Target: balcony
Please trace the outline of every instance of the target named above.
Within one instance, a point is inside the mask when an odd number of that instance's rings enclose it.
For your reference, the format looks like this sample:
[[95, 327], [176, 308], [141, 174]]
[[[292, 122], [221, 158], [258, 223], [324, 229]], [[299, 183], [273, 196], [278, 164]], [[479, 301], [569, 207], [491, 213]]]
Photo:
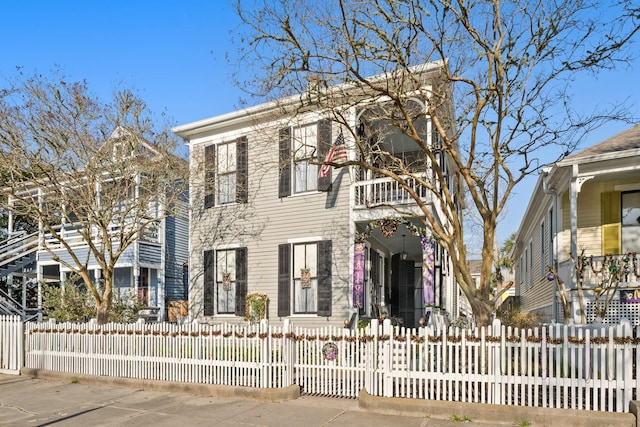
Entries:
[[[359, 181], [355, 183], [355, 208], [359, 209], [363, 209], [381, 206], [394, 206], [415, 204], [414, 200], [405, 189], [401, 188], [399, 183], [389, 178], [379, 178], [371, 180]], [[419, 183], [417, 178], [413, 177], [404, 177], [407, 183], [419, 196], [425, 203], [430, 197], [430, 191]], [[425, 174], [422, 179], [426, 178]]]

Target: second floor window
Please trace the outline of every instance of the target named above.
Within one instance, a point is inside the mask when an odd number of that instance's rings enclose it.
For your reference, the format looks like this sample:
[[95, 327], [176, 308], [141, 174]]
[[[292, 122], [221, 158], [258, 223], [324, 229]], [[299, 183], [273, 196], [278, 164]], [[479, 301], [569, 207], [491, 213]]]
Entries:
[[311, 162], [317, 162], [317, 126], [314, 124], [293, 129], [293, 156], [294, 184], [294, 192], [298, 193], [317, 190], [318, 172], [318, 165]]
[[237, 161], [237, 150], [235, 142], [217, 144], [217, 154], [216, 158], [218, 177], [218, 204], [224, 204], [234, 202], [236, 201], [236, 183]]
[[245, 136], [232, 141], [209, 145], [205, 147], [205, 185], [204, 189], [205, 195], [204, 203], [206, 208], [231, 203], [246, 203], [248, 188], [248, 167], [247, 140]]
[[318, 173], [319, 167], [318, 163], [324, 160], [331, 146], [332, 129], [331, 122], [327, 120], [320, 120], [319, 122], [294, 128], [284, 128], [279, 130], [279, 163], [278, 167], [279, 181], [278, 193], [280, 198], [289, 196], [293, 193], [300, 193], [312, 191], [328, 191], [332, 181], [330, 172], [321, 176]]

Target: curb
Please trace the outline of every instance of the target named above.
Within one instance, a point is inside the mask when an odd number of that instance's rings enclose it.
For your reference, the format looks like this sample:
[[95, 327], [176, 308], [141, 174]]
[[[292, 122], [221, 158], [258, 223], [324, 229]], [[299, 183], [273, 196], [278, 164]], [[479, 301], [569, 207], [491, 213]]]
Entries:
[[300, 398], [300, 388], [296, 385], [280, 388], [261, 388], [203, 384], [150, 380], [88, 375], [27, 368], [22, 368], [20, 374], [33, 378], [57, 380], [68, 382], [80, 382], [84, 384], [108, 385], [133, 388], [154, 391], [185, 393], [201, 396], [231, 398], [239, 398], [270, 402], [281, 402]]
[[377, 397], [371, 395], [365, 390], [361, 390], [358, 397], [359, 407], [363, 409], [375, 412], [399, 414], [407, 414], [451, 420], [452, 416], [467, 417], [473, 422], [519, 425], [526, 421], [533, 426], [594, 427], [636, 427], [636, 417], [630, 413], [618, 413], [547, 408], [522, 407], [475, 403], [464, 403], [421, 399]]

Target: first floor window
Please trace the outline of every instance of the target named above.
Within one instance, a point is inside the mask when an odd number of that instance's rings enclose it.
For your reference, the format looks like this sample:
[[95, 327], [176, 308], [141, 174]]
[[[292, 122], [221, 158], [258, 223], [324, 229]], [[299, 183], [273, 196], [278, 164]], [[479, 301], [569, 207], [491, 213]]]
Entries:
[[321, 241], [289, 244], [281, 244], [278, 248], [278, 316], [283, 317], [288, 316], [292, 313], [297, 314], [314, 314], [325, 317], [331, 316], [332, 300], [332, 243], [329, 239]]
[[236, 272], [236, 257], [235, 250], [220, 250], [216, 252], [216, 283], [217, 305], [217, 312], [221, 314], [226, 314], [235, 313]]
[[203, 312], [204, 316], [213, 316], [219, 314], [233, 314], [244, 317], [247, 288], [247, 248], [237, 248], [235, 249], [207, 250], [204, 254]]
[[294, 313], [315, 313], [317, 310], [317, 243], [311, 243], [309, 244], [297, 244], [293, 246], [293, 284], [294, 306]]

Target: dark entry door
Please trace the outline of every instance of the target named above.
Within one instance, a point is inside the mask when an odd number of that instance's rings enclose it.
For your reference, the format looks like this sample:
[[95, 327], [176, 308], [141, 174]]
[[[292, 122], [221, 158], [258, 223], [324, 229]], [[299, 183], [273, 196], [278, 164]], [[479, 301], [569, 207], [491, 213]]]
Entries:
[[404, 326], [409, 327], [417, 327], [416, 316], [416, 290], [415, 263], [411, 261], [402, 260], [399, 254], [392, 256], [392, 274], [391, 299], [390, 297], [392, 315], [403, 319]]

